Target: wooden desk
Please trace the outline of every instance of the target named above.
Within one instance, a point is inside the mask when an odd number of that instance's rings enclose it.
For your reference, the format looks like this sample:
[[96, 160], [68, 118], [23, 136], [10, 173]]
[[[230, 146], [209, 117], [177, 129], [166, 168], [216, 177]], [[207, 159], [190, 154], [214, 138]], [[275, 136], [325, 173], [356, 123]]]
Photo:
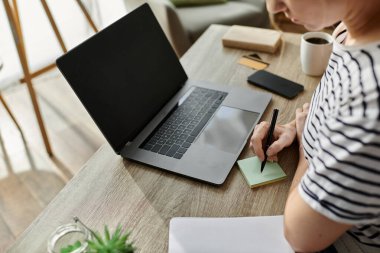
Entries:
[[[288, 190], [295, 170], [298, 153], [294, 146], [283, 152], [279, 158], [279, 162], [289, 177], [285, 181], [251, 190], [235, 165], [226, 181], [221, 187], [217, 187], [125, 160], [114, 154], [109, 145], [105, 143], [93, 156], [22, 235], [11, 248], [9, 252], [45, 252], [48, 236], [60, 225], [72, 222], [72, 217], [77, 216], [90, 227], [96, 230], [102, 230], [105, 223], [114, 228], [119, 222], [132, 231], [132, 238], [140, 252], [167, 252], [168, 244], [168, 227], [170, 218], [180, 216], [198, 216], [217, 217], [278, 215], [283, 213]], [[247, 77], [253, 70], [237, 64], [237, 59], [249, 52], [222, 47], [221, 38], [229, 27], [213, 25], [208, 30], [183, 57], [181, 61], [189, 76], [193, 79], [206, 80], [222, 84], [246, 86], [251, 89], [257, 89], [246, 82]], [[301, 73], [299, 54], [300, 34], [284, 34], [281, 49], [274, 55], [260, 53], [263, 59], [271, 63], [268, 70], [305, 85], [305, 92], [292, 101], [274, 95], [271, 103], [263, 118], [269, 120], [273, 107], [281, 108], [278, 123], [284, 123], [294, 118], [296, 108], [309, 101], [319, 79], [308, 77]], [[253, 156], [247, 145], [239, 159]]]

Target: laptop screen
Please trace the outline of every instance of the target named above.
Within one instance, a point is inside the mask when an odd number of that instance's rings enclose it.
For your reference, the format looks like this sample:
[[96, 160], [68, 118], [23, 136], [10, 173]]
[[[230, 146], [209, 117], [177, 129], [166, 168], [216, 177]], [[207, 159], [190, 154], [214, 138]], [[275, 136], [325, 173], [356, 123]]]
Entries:
[[132, 141], [134, 138], [184, 84], [187, 77], [175, 53], [148, 5], [145, 4], [114, 23], [67, 53], [57, 60], [57, 65], [114, 150], [118, 153], [128, 141]]

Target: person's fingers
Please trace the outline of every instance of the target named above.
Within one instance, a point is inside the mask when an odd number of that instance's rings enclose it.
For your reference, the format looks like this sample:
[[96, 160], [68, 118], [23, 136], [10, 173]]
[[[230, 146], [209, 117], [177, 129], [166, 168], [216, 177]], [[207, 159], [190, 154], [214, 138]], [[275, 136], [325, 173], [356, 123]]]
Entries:
[[265, 157], [263, 149], [263, 141], [265, 138], [267, 134], [269, 127], [269, 123], [267, 122], [262, 122], [256, 126], [252, 136], [251, 139], [250, 145], [253, 150], [258, 157], [261, 161], [264, 160]]
[[284, 130], [284, 127], [280, 125], [276, 125], [273, 132], [273, 139], [274, 137], [273, 141], [274, 140], [278, 139], [281, 134], [283, 134]]
[[285, 146], [285, 143], [284, 145], [282, 138], [281, 140], [281, 135], [280, 138], [271, 144], [266, 153], [268, 156], [272, 156], [280, 152]]
[[309, 103], [305, 103], [303, 106], [303, 108], [302, 108], [304, 112], [308, 112], [309, 110], [310, 104]]
[[301, 110], [300, 108], [296, 110], [296, 124], [299, 123], [303, 123], [305, 120], [308, 114], [308, 111], [303, 110], [303, 107]]
[[278, 139], [271, 144], [267, 151], [267, 155], [270, 156], [276, 155], [278, 153], [284, 148], [290, 145], [293, 141], [293, 140], [289, 135], [289, 134], [284, 133], [280, 135]]
[[296, 125], [302, 123], [302, 122], [307, 115], [307, 113], [303, 111], [303, 108], [298, 108], [296, 111]]
[[305, 122], [308, 114], [309, 108], [309, 104], [304, 104], [302, 109], [297, 109], [296, 112], [296, 120], [297, 138], [300, 144], [301, 143], [302, 135], [305, 126]]
[[277, 155], [273, 155], [275, 156], [270, 156], [266, 159], [269, 161], [272, 162], [278, 162], [278, 158]]

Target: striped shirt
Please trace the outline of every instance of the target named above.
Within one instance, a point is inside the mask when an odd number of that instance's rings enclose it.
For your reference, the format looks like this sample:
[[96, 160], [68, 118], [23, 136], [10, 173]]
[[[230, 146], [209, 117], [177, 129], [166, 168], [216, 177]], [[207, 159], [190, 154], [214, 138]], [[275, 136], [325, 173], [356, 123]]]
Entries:
[[336, 33], [333, 49], [327, 69], [313, 95], [310, 110], [306, 121], [302, 139], [305, 155], [310, 167], [303, 177], [298, 189], [302, 197], [312, 208], [326, 217], [337, 222], [355, 225], [348, 233], [364, 244], [380, 248], [380, 82], [380, 42], [374, 43], [361, 47], [341, 45], [347, 33]]

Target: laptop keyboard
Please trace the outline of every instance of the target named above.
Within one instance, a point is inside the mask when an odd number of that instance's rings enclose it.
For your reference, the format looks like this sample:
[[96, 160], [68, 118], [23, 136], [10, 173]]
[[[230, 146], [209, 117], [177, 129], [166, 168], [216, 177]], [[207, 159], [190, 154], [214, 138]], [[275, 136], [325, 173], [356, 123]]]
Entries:
[[173, 111], [169, 115], [163, 123], [155, 129], [155, 130], [140, 147], [146, 150], [178, 159], [180, 159], [186, 152], [214, 113], [224, 100], [228, 93], [199, 87], [195, 87], [195, 88], [182, 104], [181, 104]]

